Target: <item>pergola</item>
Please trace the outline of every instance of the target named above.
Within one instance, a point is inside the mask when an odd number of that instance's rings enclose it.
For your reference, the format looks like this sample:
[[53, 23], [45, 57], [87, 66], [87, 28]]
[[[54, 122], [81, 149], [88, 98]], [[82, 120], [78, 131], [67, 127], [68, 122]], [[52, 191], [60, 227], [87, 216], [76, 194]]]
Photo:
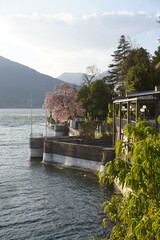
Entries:
[[113, 123], [114, 121], [113, 128], [113, 142], [114, 144], [116, 139], [123, 139], [124, 135], [123, 127], [128, 123], [135, 126], [137, 118], [145, 119], [149, 120], [151, 123], [157, 127], [159, 127], [159, 125], [157, 121], [157, 118], [160, 114], [160, 86], [156, 86], [154, 91], [141, 92], [139, 93], [128, 94], [125, 96], [117, 97], [113, 98]]

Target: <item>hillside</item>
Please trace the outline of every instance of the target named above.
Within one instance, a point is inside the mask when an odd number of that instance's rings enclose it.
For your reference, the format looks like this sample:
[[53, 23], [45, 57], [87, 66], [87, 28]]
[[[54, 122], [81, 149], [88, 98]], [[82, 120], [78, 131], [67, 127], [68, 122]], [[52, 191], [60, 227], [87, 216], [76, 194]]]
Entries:
[[[78, 85], [82, 85], [83, 81], [82, 79], [83, 77], [83, 73], [73, 73], [65, 72], [59, 76], [58, 75], [58, 79], [60, 79], [66, 82], [67, 82]], [[94, 80], [98, 79], [102, 79], [104, 77], [108, 75], [108, 71], [104, 71], [106, 72], [103, 72], [97, 75], [94, 79]]]
[[25, 108], [30, 107], [30, 102], [31, 96], [32, 94], [33, 102], [33, 107], [42, 107], [43, 102], [45, 95], [46, 92], [51, 91], [53, 90], [54, 86], [63, 82], [63, 81], [60, 80], [38, 72], [33, 69], [30, 68], [21, 64], [14, 62], [3, 57], [0, 57], [0, 108], [21, 108], [19, 107]]
[[73, 73], [65, 72], [59, 76], [58, 75], [58, 79], [61, 79], [63, 81], [78, 85], [81, 85], [82, 83], [82, 79], [83, 73]]

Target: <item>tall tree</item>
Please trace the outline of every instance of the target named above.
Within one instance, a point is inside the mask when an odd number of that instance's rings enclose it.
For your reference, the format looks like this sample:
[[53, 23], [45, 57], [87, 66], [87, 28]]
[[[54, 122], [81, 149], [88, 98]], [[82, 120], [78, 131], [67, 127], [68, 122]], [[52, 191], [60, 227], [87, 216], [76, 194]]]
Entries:
[[122, 67], [123, 71], [128, 72], [129, 68], [133, 67], [133, 66], [137, 65], [141, 67], [143, 67], [149, 70], [150, 69], [151, 61], [151, 57], [149, 53], [148, 54], [147, 50], [141, 47], [141, 48], [132, 49], [129, 53], [128, 55], [123, 62]]
[[109, 65], [109, 68], [112, 70], [109, 70], [109, 75], [106, 79], [109, 83], [113, 83], [115, 85], [119, 84], [118, 85], [118, 91], [119, 93], [123, 93], [125, 88], [124, 81], [126, 74], [126, 73], [127, 72], [123, 71], [122, 66], [123, 61], [125, 60], [129, 53], [131, 49], [130, 43], [127, 41], [124, 35], [123, 35], [120, 37], [119, 44], [116, 51], [115, 50], [113, 55], [110, 55], [113, 57], [113, 61], [114, 63]]
[[160, 45], [157, 50], [154, 52], [154, 56], [152, 58], [152, 63], [155, 68], [157, 64], [160, 63]]
[[152, 61], [151, 66], [152, 64], [153, 77], [153, 81], [155, 86], [158, 85], [160, 85], [160, 45], [157, 50], [154, 52], [154, 56], [152, 57]]
[[107, 84], [106, 83], [104, 80], [96, 80], [93, 82], [88, 86], [85, 85], [80, 88], [77, 92], [77, 98], [78, 102], [82, 103], [83, 108], [86, 110], [86, 117], [90, 118], [90, 120], [103, 120], [106, 118], [108, 110], [108, 102], [109, 104], [112, 100], [112, 95], [113, 89], [111, 85]]
[[55, 89], [55, 92], [50, 92], [46, 93], [46, 96], [44, 100], [43, 108], [49, 111], [50, 114], [51, 112], [52, 117], [55, 121], [59, 121], [62, 123], [70, 118], [74, 118], [76, 115], [81, 116], [84, 114], [84, 110], [81, 105], [81, 104], [76, 102], [77, 97], [76, 96], [76, 90], [66, 83], [58, 85], [57, 85]]
[[90, 98], [92, 101], [91, 107], [90, 109], [94, 118], [95, 119], [102, 120], [106, 119], [106, 118], [108, 111], [108, 104], [111, 103], [112, 99], [112, 86], [106, 84], [104, 80], [95, 80], [90, 86]]
[[147, 50], [141, 47], [136, 49], [131, 50], [129, 54], [123, 62], [122, 66], [123, 70], [127, 73], [125, 79], [126, 88], [126, 92], [130, 93], [144, 91], [154, 89], [155, 83], [155, 68], [152, 63], [150, 54], [147, 51]]
[[79, 90], [78, 90], [76, 94], [77, 96], [77, 101], [82, 104], [82, 105], [85, 110], [85, 117], [87, 118], [88, 115], [89, 117], [90, 111], [90, 105], [92, 104], [91, 100], [89, 96], [90, 96], [90, 87], [87, 85], [82, 85]]
[[125, 79], [126, 83], [126, 92], [129, 93], [141, 92], [144, 91], [151, 90], [153, 86], [152, 85], [152, 79], [150, 74], [147, 70], [146, 68], [142, 67], [138, 66], [140, 65], [136, 65], [132, 67], [129, 70]]

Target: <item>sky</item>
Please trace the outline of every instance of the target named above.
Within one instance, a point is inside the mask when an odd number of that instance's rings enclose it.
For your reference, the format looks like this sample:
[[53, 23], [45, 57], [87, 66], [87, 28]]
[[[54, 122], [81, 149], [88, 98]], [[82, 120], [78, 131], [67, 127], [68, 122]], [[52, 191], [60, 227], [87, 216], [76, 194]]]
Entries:
[[25, 65], [45, 74], [49, 75], [53, 77], [57, 77], [65, 72], [85, 72], [87, 67], [92, 65], [96, 65], [100, 71], [108, 71], [108, 65], [112, 63], [112, 58], [111, 56], [116, 49], [121, 35], [125, 35], [126, 39], [130, 41], [134, 47], [144, 47], [152, 56], [159, 46], [158, 40], [160, 37], [160, 24], [156, 23], [160, 14], [160, 1], [158, 0], [65, 0], [0, 0], [0, 55], [11, 60]]

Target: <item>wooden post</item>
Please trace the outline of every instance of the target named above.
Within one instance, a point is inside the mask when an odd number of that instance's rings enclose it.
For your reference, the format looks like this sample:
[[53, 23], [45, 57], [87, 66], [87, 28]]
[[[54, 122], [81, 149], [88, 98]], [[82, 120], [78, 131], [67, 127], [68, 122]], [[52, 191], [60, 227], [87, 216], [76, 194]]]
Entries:
[[115, 123], [116, 125], [115, 120], [115, 104], [113, 102], [113, 147], [115, 144], [115, 131], [116, 133], [115, 128]]
[[128, 100], [127, 105], [127, 122], [129, 125], [130, 121], [130, 102]]
[[120, 138], [121, 140], [121, 135], [122, 121], [122, 112], [121, 107], [122, 109], [122, 103], [119, 103], [120, 111]]
[[155, 125], [158, 129], [158, 124], [159, 126], [157, 119], [160, 114], [160, 99], [158, 98], [156, 98], [155, 103]]
[[139, 114], [139, 103], [137, 99], [136, 100], [136, 122], [138, 120]]

